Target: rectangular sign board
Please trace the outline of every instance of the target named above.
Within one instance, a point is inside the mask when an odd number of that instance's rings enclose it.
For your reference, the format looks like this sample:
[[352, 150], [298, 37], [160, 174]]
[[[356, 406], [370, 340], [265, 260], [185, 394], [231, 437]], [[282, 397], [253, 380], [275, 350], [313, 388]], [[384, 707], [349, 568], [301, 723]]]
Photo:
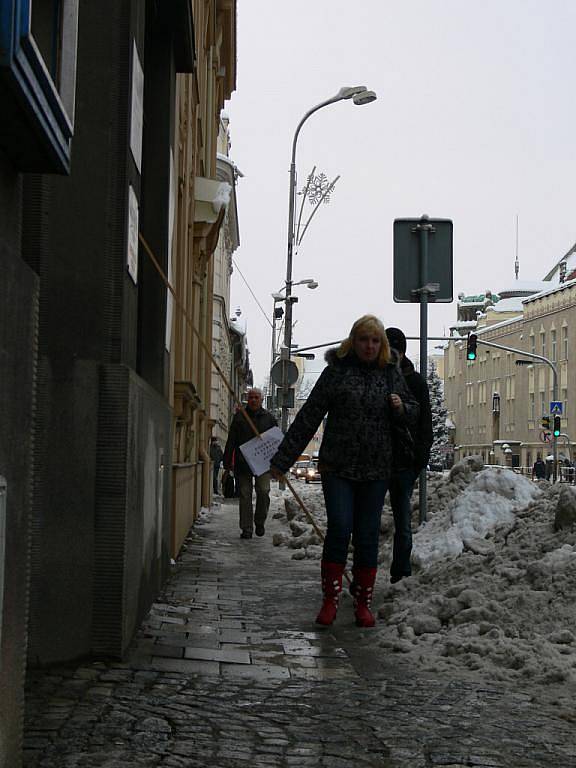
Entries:
[[553, 415], [562, 415], [563, 411], [563, 403], [560, 401], [551, 401], [550, 404], [550, 414]]
[[262, 433], [260, 436], [253, 438], [240, 446], [240, 450], [248, 464], [253, 474], [257, 477], [269, 471], [270, 467], [270, 461], [276, 452], [284, 437], [283, 433], [279, 427], [275, 426]]
[[[414, 219], [395, 219], [394, 224], [394, 299], [395, 303], [420, 302], [420, 294], [416, 292], [423, 287], [423, 283], [438, 288], [433, 295], [428, 295], [428, 302], [449, 303], [453, 301], [453, 222], [448, 219]], [[421, 274], [421, 233], [418, 228], [423, 222], [432, 226], [427, 237], [428, 245], [428, 253], [425, 280]]]

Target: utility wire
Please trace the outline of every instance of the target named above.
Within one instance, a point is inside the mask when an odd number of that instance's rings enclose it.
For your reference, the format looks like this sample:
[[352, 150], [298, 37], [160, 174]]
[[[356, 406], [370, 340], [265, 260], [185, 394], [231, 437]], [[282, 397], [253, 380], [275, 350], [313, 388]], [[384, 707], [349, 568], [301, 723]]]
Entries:
[[248, 282], [240, 269], [237, 264], [236, 260], [233, 258], [232, 260], [235, 267], [239, 273], [248, 288], [250, 292], [266, 319], [271, 328], [273, 327], [272, 323]]

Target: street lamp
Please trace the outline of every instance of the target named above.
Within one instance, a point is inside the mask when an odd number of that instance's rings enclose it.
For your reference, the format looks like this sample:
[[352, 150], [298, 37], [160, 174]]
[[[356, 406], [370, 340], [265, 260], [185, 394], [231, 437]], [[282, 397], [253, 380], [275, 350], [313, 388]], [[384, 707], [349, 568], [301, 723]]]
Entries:
[[[274, 302], [272, 325], [272, 340], [271, 363], [271, 368], [274, 364], [277, 356], [276, 347], [276, 320], [282, 319], [284, 312], [283, 308], [275, 306], [279, 302], [284, 302], [286, 298], [283, 292], [286, 288], [286, 286], [282, 286], [277, 292], [271, 294]], [[309, 278], [292, 283], [292, 287], [300, 285], [306, 285], [307, 288], [313, 290], [317, 288], [319, 284], [316, 280]], [[296, 297], [292, 297], [292, 303], [296, 301]]]
[[[336, 95], [318, 104], [307, 111], [298, 124], [293, 138], [290, 170], [287, 263], [285, 287], [285, 321], [283, 354], [290, 360], [290, 355], [292, 339], [292, 303], [291, 299], [292, 283], [292, 267], [295, 233], [294, 229], [295, 221], [295, 202], [297, 181], [296, 166], [296, 151], [298, 136], [303, 125], [312, 114], [324, 107], [337, 102], [350, 99], [357, 105], [362, 105], [370, 103], [376, 99], [376, 94], [363, 86], [356, 86], [352, 87], [342, 87]], [[282, 430], [286, 432], [288, 424], [288, 407], [287, 403], [289, 386], [287, 376], [288, 369], [285, 365], [282, 386], [282, 418], [281, 422]]]
[[[552, 397], [555, 402], [558, 398], [558, 372], [556, 364], [551, 360], [543, 356], [530, 353], [523, 354], [530, 354], [532, 359], [526, 359], [520, 358], [515, 360], [515, 364], [520, 367], [538, 364], [546, 364], [551, 368], [553, 376], [553, 392]], [[558, 452], [558, 443], [556, 433], [552, 434], [552, 445], [554, 461], [553, 468], [553, 481], [556, 482], [557, 478]]]

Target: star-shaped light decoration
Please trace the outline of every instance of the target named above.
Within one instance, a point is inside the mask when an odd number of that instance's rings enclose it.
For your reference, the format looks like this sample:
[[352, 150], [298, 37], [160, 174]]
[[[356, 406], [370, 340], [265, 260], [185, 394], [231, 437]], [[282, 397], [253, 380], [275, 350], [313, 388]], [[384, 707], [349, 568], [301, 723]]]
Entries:
[[331, 184], [326, 176], [323, 172], [315, 176], [313, 171], [308, 177], [306, 186], [301, 190], [299, 194], [307, 196], [308, 200], [311, 205], [316, 205], [321, 202], [326, 203], [330, 203], [331, 188], [330, 190]]

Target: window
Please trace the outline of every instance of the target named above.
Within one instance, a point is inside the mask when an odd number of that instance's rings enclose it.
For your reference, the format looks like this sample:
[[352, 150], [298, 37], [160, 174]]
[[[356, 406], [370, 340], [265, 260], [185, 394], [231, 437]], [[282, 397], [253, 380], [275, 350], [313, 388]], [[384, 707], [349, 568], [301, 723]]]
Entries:
[[556, 363], [557, 357], [557, 335], [556, 330], [551, 330], [551, 360]]
[[562, 353], [564, 359], [568, 359], [568, 327], [563, 325], [562, 330]]
[[533, 391], [529, 395], [529, 419], [532, 421], [536, 420], [535, 419], [535, 396]]
[[547, 415], [549, 410], [547, 406], [546, 400], [546, 396], [545, 392], [541, 392], [540, 394], [541, 398], [541, 415]]
[[0, 98], [4, 119], [19, 126], [18, 134], [8, 131], [0, 133], [0, 146], [10, 157], [19, 170], [43, 173], [67, 173], [69, 169], [74, 108], [76, 73], [78, 0], [0, 0]]
[[531, 353], [535, 354], [536, 352], [535, 334], [532, 332], [530, 334], [530, 349]]
[[546, 336], [545, 332], [541, 332], [540, 335], [540, 354], [545, 357], [546, 357]]
[[561, 399], [563, 403], [563, 419], [567, 418], [568, 393], [567, 395], [568, 390], [564, 387], [561, 392]]

